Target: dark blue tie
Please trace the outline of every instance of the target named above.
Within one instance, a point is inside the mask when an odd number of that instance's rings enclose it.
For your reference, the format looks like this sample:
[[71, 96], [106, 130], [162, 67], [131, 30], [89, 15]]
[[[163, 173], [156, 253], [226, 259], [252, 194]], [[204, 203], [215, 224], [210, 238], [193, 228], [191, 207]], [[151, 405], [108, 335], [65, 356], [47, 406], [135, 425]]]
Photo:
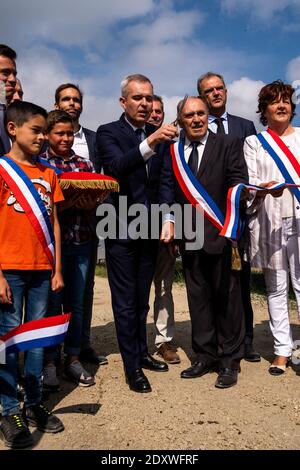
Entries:
[[192, 142], [192, 150], [189, 156], [188, 161], [188, 165], [190, 168], [193, 174], [196, 176], [198, 171], [198, 147], [200, 143], [201, 142]]
[[215, 133], [220, 134], [225, 134], [225, 131], [223, 123], [223, 119], [221, 118], [217, 118], [213, 121], [217, 124], [217, 132]]
[[145, 134], [143, 129], [138, 128], [138, 129], [135, 130], [135, 135], [136, 133], [139, 142], [142, 142], [144, 139]]

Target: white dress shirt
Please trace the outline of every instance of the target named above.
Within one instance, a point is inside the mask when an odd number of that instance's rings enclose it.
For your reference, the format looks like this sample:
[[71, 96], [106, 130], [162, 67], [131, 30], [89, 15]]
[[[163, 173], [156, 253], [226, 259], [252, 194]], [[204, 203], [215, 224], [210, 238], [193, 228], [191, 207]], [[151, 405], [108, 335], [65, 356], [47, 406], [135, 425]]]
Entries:
[[76, 153], [74, 154], [80, 156], [83, 158], [90, 159], [89, 151], [87, 143], [83, 130], [81, 125], [79, 129], [75, 134], [74, 132], [74, 142], [72, 148], [72, 150]]
[[134, 131], [135, 131], [138, 129], [142, 129], [146, 138], [140, 143], [139, 149], [143, 158], [146, 163], [150, 157], [155, 154], [155, 153], [148, 144], [145, 130], [145, 126], [141, 128], [139, 128], [133, 125], [126, 117], [126, 115], [125, 114], [125, 119], [127, 123], [131, 126]]
[[[218, 117], [211, 115], [209, 115], [208, 118], [208, 124], [209, 130], [210, 130], [215, 133], [217, 133], [217, 123], [213, 121]], [[226, 110], [223, 115], [221, 117], [223, 124], [225, 132], [225, 134], [228, 134], [228, 118]]]
[[[208, 137], [208, 131], [203, 138], [199, 141], [199, 144], [197, 148], [198, 152], [198, 171], [199, 169], [202, 158], [204, 150]], [[184, 146], [184, 153], [185, 161], [188, 163], [189, 158], [193, 147], [191, 142], [186, 136]]]

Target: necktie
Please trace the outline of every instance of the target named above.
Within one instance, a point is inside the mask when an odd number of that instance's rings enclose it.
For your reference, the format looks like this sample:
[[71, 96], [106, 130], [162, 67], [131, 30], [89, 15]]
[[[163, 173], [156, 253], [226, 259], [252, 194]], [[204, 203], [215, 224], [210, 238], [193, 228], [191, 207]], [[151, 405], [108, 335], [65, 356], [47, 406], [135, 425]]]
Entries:
[[144, 139], [145, 134], [143, 129], [138, 128], [138, 129], [135, 130], [135, 133], [137, 137], [139, 142], [142, 142]]
[[[138, 128], [138, 129], [135, 130], [135, 133], [140, 144], [145, 138], [145, 133], [143, 129]], [[146, 172], [147, 174], [147, 178], [149, 175], [149, 158], [145, 163]]]
[[190, 168], [193, 174], [196, 176], [198, 171], [198, 147], [200, 143], [201, 142], [192, 142], [192, 150], [189, 156], [188, 161], [188, 165]]
[[217, 132], [215, 133], [220, 134], [225, 134], [225, 131], [222, 118], [217, 118], [213, 121], [217, 124]]

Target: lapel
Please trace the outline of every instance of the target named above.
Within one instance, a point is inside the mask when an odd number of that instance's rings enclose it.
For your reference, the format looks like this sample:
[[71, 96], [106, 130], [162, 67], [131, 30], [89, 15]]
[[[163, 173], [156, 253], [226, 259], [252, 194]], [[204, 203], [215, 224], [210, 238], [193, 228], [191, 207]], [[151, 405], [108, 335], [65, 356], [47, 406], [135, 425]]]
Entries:
[[90, 159], [92, 161], [93, 161], [94, 155], [94, 142], [93, 135], [88, 131], [90, 130], [83, 127], [82, 129], [85, 136], [89, 153]]
[[227, 114], [228, 132], [229, 135], [235, 135], [236, 131], [236, 122], [233, 115], [232, 115], [228, 113]]
[[[138, 143], [138, 140], [136, 135], [133, 129], [129, 123], [125, 120], [125, 113], [123, 113], [120, 118], [119, 123], [122, 130], [126, 135], [128, 139], [128, 136], [132, 142], [132, 143], [135, 147]], [[156, 129], [155, 126], [146, 123], [145, 128], [146, 137], [147, 137]], [[148, 171], [148, 176], [147, 173], [146, 168], [144, 168], [146, 178], [149, 178], [152, 164], [152, 157], [150, 157], [147, 163]]]
[[213, 157], [212, 153], [215, 145], [216, 139], [216, 134], [215, 134], [210, 131], [209, 130], [209, 135], [205, 146], [201, 161], [197, 175], [197, 179], [200, 180], [203, 175], [207, 170], [213, 163]]

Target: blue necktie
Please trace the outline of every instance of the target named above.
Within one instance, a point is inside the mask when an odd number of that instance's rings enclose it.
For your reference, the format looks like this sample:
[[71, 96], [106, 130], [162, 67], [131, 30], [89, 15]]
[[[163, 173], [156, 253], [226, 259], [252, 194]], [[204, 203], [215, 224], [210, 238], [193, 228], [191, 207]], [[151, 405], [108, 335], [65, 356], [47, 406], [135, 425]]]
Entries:
[[138, 129], [135, 130], [135, 135], [136, 133], [139, 142], [141, 143], [144, 139], [145, 134], [143, 129], [138, 128]]
[[215, 133], [220, 134], [225, 134], [225, 131], [223, 123], [223, 119], [221, 118], [217, 118], [215, 119], [214, 120], [215, 124], [216, 122], [217, 128], [217, 132]]
[[196, 176], [198, 171], [198, 147], [200, 143], [201, 142], [192, 142], [192, 150], [189, 156], [188, 161], [188, 165], [190, 168], [193, 174]]

